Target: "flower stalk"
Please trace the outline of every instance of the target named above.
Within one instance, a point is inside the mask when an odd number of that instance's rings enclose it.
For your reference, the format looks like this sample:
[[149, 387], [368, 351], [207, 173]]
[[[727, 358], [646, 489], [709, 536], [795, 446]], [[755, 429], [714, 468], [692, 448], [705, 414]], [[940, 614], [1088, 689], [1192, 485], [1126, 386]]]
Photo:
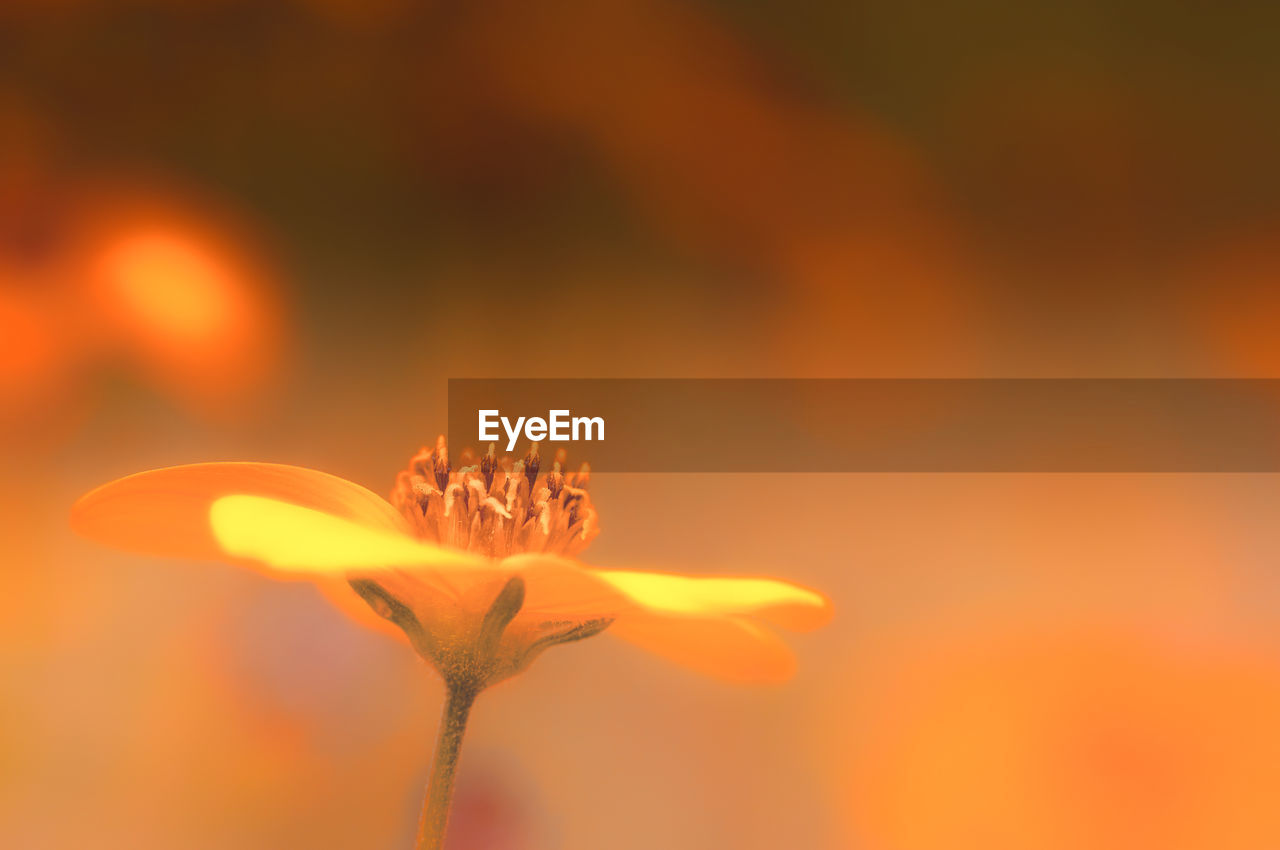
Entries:
[[478, 692], [472, 688], [449, 686], [443, 709], [430, 777], [424, 802], [415, 846], [416, 850], [438, 850], [442, 848], [448, 821], [461, 745], [470, 711]]
[[[507, 581], [482, 619], [473, 642], [451, 659], [435, 651], [433, 661], [445, 678], [446, 696], [415, 846], [416, 850], [438, 850], [442, 848], [450, 811], [458, 760], [469, 714], [477, 696], [493, 679], [498, 647], [504, 631], [523, 606], [526, 583], [517, 575]], [[379, 597], [366, 586], [365, 591], [385, 607], [388, 597]], [[412, 640], [416, 618], [409, 614], [412, 621], [406, 631]]]

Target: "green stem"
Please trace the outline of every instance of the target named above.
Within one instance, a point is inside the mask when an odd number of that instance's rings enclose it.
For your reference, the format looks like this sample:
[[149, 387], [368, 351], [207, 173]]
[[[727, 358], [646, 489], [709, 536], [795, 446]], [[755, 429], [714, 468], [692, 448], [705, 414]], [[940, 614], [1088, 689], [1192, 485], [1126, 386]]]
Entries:
[[461, 744], [470, 710], [478, 690], [450, 686], [442, 715], [434, 757], [415, 846], [416, 850], [438, 850], [442, 848], [450, 810], [456, 770]]

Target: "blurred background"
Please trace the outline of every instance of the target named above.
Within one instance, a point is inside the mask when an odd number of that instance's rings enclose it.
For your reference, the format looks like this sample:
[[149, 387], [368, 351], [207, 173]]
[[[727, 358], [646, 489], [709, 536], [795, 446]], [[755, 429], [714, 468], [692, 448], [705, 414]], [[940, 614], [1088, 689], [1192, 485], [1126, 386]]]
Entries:
[[[260, 459], [325, 469], [385, 493], [410, 454], [444, 428], [447, 377], [1280, 376], [1280, 61], [1273, 45], [1280, 7], [1110, 1], [805, 3], [644, 0], [442, 3], [401, 0], [5, 0], [0, 18], [0, 845], [18, 848], [394, 848], [410, 846], [442, 696], [439, 682], [403, 648], [346, 620], [312, 589], [217, 565], [169, 563], [103, 551], [66, 531], [68, 505], [96, 483], [144, 468], [205, 460]], [[1274, 475], [736, 475], [596, 475], [592, 485], [605, 532], [586, 556], [595, 565], [775, 575], [825, 589], [838, 609], [832, 626], [796, 640], [800, 673], [785, 687], [748, 690], [702, 679], [606, 637], [554, 653], [479, 703], [464, 753], [450, 849], [793, 847], [866, 850], [1271, 849], [1280, 846], [1280, 646]]]

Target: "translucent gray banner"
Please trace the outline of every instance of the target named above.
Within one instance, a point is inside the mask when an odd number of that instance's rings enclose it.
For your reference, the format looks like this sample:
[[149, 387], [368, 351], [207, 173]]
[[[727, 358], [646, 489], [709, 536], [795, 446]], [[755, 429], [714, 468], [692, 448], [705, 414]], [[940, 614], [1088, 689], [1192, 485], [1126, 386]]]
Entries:
[[455, 450], [469, 446], [481, 453], [493, 442], [500, 456], [524, 457], [531, 438], [539, 439], [544, 464], [564, 450], [568, 469], [588, 461], [595, 471], [646, 472], [1280, 472], [1280, 379], [449, 379], [449, 441]]

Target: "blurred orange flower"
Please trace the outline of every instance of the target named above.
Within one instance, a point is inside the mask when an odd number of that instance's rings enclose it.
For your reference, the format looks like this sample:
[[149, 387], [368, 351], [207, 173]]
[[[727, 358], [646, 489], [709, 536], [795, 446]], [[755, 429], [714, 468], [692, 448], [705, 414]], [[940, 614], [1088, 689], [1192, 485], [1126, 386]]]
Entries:
[[1193, 634], [1183, 622], [1174, 634], [1117, 625], [1007, 625], [925, 642], [889, 659], [878, 687], [859, 689], [856, 709], [841, 721], [859, 729], [848, 765], [850, 810], [861, 847], [906, 850], [1242, 850], [1280, 846], [1280, 818], [1273, 803], [1280, 790], [1280, 738], [1273, 720], [1280, 710], [1280, 673], [1274, 659], [1251, 642], [1210, 634]]
[[104, 350], [123, 352], [162, 390], [206, 415], [223, 416], [264, 387], [282, 359], [284, 327], [273, 281], [251, 249], [254, 239], [230, 218], [160, 200], [134, 197], [112, 202], [90, 217], [85, 255], [78, 273], [79, 297], [95, 308], [100, 324], [94, 329]]
[[214, 213], [214, 204], [173, 192], [155, 192], [133, 183], [116, 189], [84, 185], [30, 189], [7, 200], [0, 210], [0, 425], [24, 433], [47, 434], [53, 424], [73, 425], [70, 407], [85, 400], [84, 384], [106, 366], [125, 365], [158, 389], [203, 416], [218, 419], [236, 414], [243, 403], [258, 397], [283, 362], [287, 333], [276, 281], [254, 248], [256, 240], [231, 217]]

